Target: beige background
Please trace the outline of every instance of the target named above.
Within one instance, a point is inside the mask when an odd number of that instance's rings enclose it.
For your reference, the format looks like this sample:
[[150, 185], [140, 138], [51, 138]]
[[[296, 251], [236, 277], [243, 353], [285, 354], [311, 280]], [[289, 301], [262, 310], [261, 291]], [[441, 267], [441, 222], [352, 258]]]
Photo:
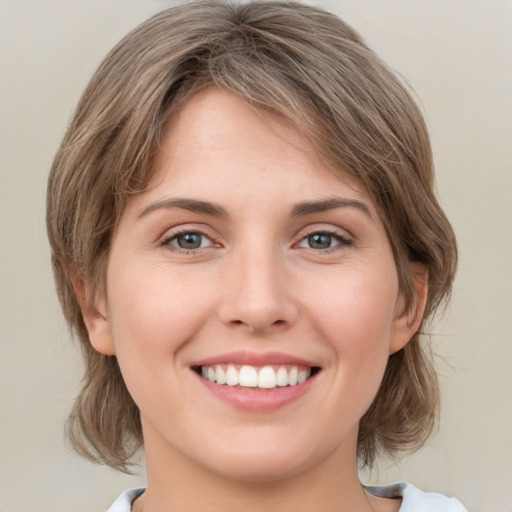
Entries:
[[[440, 431], [430, 446], [397, 467], [384, 463], [370, 476], [374, 481], [409, 480], [422, 488], [456, 495], [474, 512], [512, 512], [512, 271], [512, 14], [511, 0], [346, 0], [319, 3], [337, 11], [362, 32], [373, 47], [408, 79], [422, 101], [433, 139], [441, 200], [458, 234], [461, 260], [451, 307], [433, 331], [443, 383], [443, 413]], [[127, 477], [80, 460], [66, 449], [63, 438], [63, 423], [79, 384], [79, 359], [62, 320], [53, 288], [45, 229], [45, 183], [50, 163], [83, 87], [106, 51], [135, 24], [170, 3], [156, 0], [0, 0], [0, 248], [1, 353], [0, 358], [0, 512], [102, 511], [123, 488], [143, 483], [144, 477]]]

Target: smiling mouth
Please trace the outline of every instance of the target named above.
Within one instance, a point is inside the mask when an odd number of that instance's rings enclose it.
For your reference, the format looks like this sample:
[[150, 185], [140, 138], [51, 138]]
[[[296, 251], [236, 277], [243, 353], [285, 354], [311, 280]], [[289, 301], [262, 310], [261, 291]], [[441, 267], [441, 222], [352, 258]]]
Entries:
[[312, 377], [320, 371], [320, 367], [309, 367], [298, 365], [269, 365], [258, 367], [259, 366], [228, 364], [216, 364], [214, 365], [195, 366], [191, 368], [204, 379], [221, 386], [228, 386], [241, 388], [264, 389], [268, 390], [278, 388], [291, 387], [299, 385]]

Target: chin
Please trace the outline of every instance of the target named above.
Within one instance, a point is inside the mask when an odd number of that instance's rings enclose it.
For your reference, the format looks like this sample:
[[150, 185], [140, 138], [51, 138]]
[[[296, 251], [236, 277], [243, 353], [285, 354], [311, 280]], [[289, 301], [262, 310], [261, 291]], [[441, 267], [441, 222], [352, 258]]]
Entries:
[[275, 461], [262, 463], [261, 461], [246, 461], [242, 463], [238, 460], [236, 465], [229, 468], [225, 467], [217, 469], [218, 474], [230, 480], [237, 481], [243, 483], [271, 483], [289, 479], [303, 472], [302, 465], [285, 462]]
[[217, 463], [209, 465], [209, 470], [215, 472], [220, 476], [235, 481], [250, 483], [270, 483], [290, 479], [313, 468], [319, 461], [325, 458], [326, 454], [314, 454], [306, 452], [303, 447], [298, 449], [294, 447], [288, 450], [282, 446], [270, 449], [257, 449], [250, 452], [246, 450], [242, 453], [224, 453], [215, 457]]

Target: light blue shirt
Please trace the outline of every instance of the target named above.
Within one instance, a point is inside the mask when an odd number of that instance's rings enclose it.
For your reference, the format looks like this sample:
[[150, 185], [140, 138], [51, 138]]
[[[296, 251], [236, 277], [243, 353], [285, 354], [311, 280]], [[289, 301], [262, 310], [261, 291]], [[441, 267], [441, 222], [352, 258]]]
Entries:
[[455, 498], [450, 498], [440, 494], [431, 492], [424, 492], [407, 483], [398, 483], [387, 486], [379, 487], [365, 487], [368, 492], [376, 496], [387, 498], [402, 498], [402, 503], [399, 512], [468, 512], [466, 508]]
[[[428, 493], [421, 491], [408, 483], [398, 483], [387, 486], [379, 487], [365, 487], [368, 492], [376, 496], [387, 498], [402, 498], [402, 504], [398, 512], [468, 512], [466, 508], [456, 499], [447, 497], [437, 493]], [[145, 491], [143, 488], [125, 490], [106, 512], [130, 512], [132, 502]]]

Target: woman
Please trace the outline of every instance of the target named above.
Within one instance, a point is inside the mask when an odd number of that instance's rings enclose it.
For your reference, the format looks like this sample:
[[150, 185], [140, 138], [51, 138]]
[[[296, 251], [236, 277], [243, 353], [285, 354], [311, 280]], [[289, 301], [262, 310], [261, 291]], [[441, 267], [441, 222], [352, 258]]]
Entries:
[[130, 33], [106, 58], [87, 87], [53, 165], [48, 192], [48, 227], [57, 286], [66, 318], [83, 344], [86, 367], [85, 383], [70, 417], [69, 434], [77, 451], [89, 458], [126, 471], [134, 454], [143, 444], [148, 472], [148, 489], [126, 491], [110, 511], [211, 510], [465, 510], [456, 500], [422, 492], [405, 483], [380, 489], [364, 488], [358, 479], [358, 462], [372, 467], [379, 451], [393, 455], [420, 447], [432, 432], [438, 409], [438, 385], [420, 329], [450, 291], [457, 261], [454, 234], [433, 193], [433, 166], [428, 134], [418, 108], [400, 82], [350, 27], [333, 15], [319, 9], [292, 2], [260, 2], [237, 5], [207, 0], [165, 10]]

